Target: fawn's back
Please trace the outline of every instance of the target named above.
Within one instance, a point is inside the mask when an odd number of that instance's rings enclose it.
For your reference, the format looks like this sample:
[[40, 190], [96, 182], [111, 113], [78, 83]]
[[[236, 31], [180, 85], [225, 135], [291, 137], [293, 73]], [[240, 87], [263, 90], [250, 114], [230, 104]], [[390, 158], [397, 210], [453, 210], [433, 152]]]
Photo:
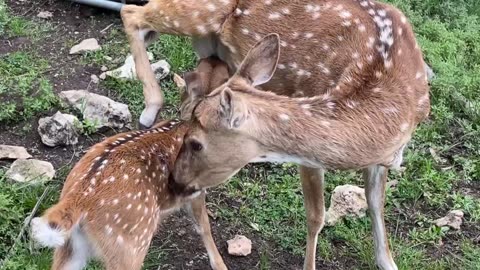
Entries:
[[[156, 230], [162, 213], [181, 205], [182, 201], [168, 187], [169, 174], [182, 143], [183, 137], [187, 129], [187, 125], [178, 121], [166, 121], [149, 130], [129, 132], [117, 135], [93, 146], [71, 171], [66, 180], [58, 203], [46, 211], [43, 216], [32, 221], [33, 236], [43, 245], [51, 247], [65, 247], [64, 251], [56, 252], [53, 269], [66, 269], [71, 261], [69, 253], [82, 254], [82, 250], [89, 256], [99, 257], [105, 261], [108, 269], [116, 269], [141, 264]], [[83, 248], [74, 248], [81, 244]]]

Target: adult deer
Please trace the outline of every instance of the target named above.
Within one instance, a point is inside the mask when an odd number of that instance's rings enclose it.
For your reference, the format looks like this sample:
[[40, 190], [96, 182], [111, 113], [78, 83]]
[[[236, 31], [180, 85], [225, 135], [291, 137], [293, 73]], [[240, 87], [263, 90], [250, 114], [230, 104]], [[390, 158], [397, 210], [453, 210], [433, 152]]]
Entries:
[[[78, 270], [83, 268], [91, 258], [99, 258], [109, 270], [118, 269], [133, 270], [141, 268], [154, 234], [162, 218], [169, 213], [182, 206], [186, 206], [194, 219], [209, 256], [211, 267], [215, 270], [227, 270], [212, 238], [205, 202], [204, 192], [194, 194], [176, 190], [169, 176], [189, 125], [185, 122], [167, 121], [156, 125], [151, 130], [134, 131], [113, 136], [94, 146], [76, 165], [70, 173], [65, 182], [60, 200], [56, 205], [47, 210], [45, 214], [32, 220], [32, 235], [42, 245], [56, 248], [52, 270]], [[189, 73], [188, 79], [195, 78], [196, 85], [192, 83], [187, 87], [186, 92], [191, 92], [193, 87], [198, 91], [206, 91], [221, 84], [214, 80], [223, 73], [228, 78], [227, 67], [212, 59], [203, 59], [195, 72]], [[183, 95], [183, 99], [188, 103], [188, 95]], [[214, 70], [216, 75], [211, 75]]]
[[[386, 178], [389, 168], [398, 168], [402, 161], [403, 150], [417, 125], [429, 115], [429, 88], [423, 72], [423, 60], [420, 52], [414, 48], [413, 33], [405, 31], [410, 39], [399, 40], [387, 49], [388, 58], [382, 53], [372, 53], [373, 60], [370, 64], [367, 57], [359, 56], [359, 63], [350, 69], [349, 79], [332, 88], [328, 88], [325, 94], [307, 98], [293, 98], [259, 90], [255, 87], [270, 80], [277, 68], [281, 42], [276, 34], [269, 35], [262, 40], [250, 51], [234, 76], [207, 96], [195, 95], [190, 100], [191, 104], [182, 114], [191, 116], [192, 126], [187, 133], [173, 172], [176, 185], [199, 190], [217, 185], [225, 181], [249, 162], [294, 162], [301, 165], [300, 170], [307, 214], [308, 230], [305, 269], [315, 269], [315, 252], [318, 234], [324, 225], [324, 219], [323, 172], [324, 168], [339, 169], [363, 169], [367, 198], [372, 224], [377, 265], [382, 269], [397, 269], [389, 249], [383, 214]], [[403, 56], [397, 53], [403, 49]]]
[[[404, 15], [394, 7], [374, 1], [337, 0], [333, 1], [319, 0], [307, 1], [263, 0], [153, 0], [143, 7], [125, 6], [122, 11], [122, 16], [136, 64], [138, 77], [143, 81], [146, 106], [140, 119], [141, 125], [150, 126], [162, 104], [162, 94], [149, 65], [145, 47], [155, 37], [155, 33], [163, 33], [192, 36], [194, 47], [200, 57], [215, 55], [229, 64], [231, 74], [235, 73], [251, 47], [265, 35], [271, 33], [279, 33], [282, 52], [274, 77], [257, 77], [259, 64], [252, 67], [242, 66], [252, 74], [246, 74], [248, 81], [256, 78], [255, 85], [282, 95], [302, 97], [322, 96], [335, 111], [343, 106], [356, 108], [366, 93], [378, 96], [394, 87], [397, 94], [403, 89], [399, 97], [391, 94], [399, 105], [413, 105], [416, 101], [423, 111], [410, 113], [420, 115], [428, 113], [429, 98], [423, 59], [410, 25]], [[308, 226], [307, 249], [305, 260], [305, 269], [314, 269], [317, 233], [322, 229], [324, 210], [323, 183], [324, 167], [301, 162], [305, 166], [300, 167], [300, 176], [304, 189]], [[374, 222], [374, 233], [377, 239], [376, 250], [378, 265], [384, 269], [396, 269], [387, 245], [381, 241], [386, 238], [382, 219], [383, 195], [378, 198], [370, 196], [369, 202]], [[216, 165], [216, 159], [205, 161], [201, 176], [216, 183], [240, 168], [240, 163], [252, 161], [243, 159], [248, 148], [241, 148], [238, 157], [232, 156], [232, 163]], [[366, 170], [370, 180], [377, 176], [383, 179], [368, 185], [369, 194], [383, 194], [383, 180], [386, 170], [380, 166]], [[397, 108], [384, 101], [381, 109], [393, 119], [408, 113]], [[378, 118], [361, 112], [353, 119], [357, 122], [362, 115], [370, 123], [377, 123], [379, 127], [370, 125], [366, 128], [376, 130], [386, 128]], [[210, 145], [208, 150], [225, 148], [218, 153], [227, 154], [225, 150], [239, 146], [221, 139], [215, 146]], [[344, 130], [315, 126], [316, 121], [305, 124], [316, 130], [337, 130], [333, 137], [345, 134]], [[370, 138], [373, 142], [384, 139], [385, 134], [373, 132]], [[298, 131], [305, 127], [294, 126], [300, 129], [288, 128], [283, 135], [292, 130], [294, 136], [304, 139]], [[335, 168], [344, 168], [356, 167], [341, 159]], [[302, 110], [299, 118], [317, 110]], [[263, 108], [266, 112], [275, 113], [276, 109], [270, 106]], [[244, 119], [233, 119], [230, 124], [234, 127]], [[195, 143], [184, 147], [197, 149], [203, 146]], [[389, 149], [375, 149], [371, 152], [380, 151], [389, 156]], [[293, 115], [282, 115], [282, 119], [294, 120]], [[239, 76], [235, 76], [229, 84], [237, 84]], [[358, 127], [358, 134], [364, 134], [368, 132]], [[370, 150], [360, 149], [367, 157]], [[361, 151], [353, 148], [341, 154], [348, 155], [351, 150]], [[185, 183], [190, 181], [185, 177], [178, 180]], [[337, 98], [349, 103], [336, 103]], [[225, 131], [211, 134], [226, 135]], [[365, 168], [373, 164], [365, 161]], [[193, 106], [184, 105], [187, 110]], [[272, 131], [279, 126], [271, 126]], [[403, 127], [410, 131], [413, 127]], [[378, 157], [366, 160], [378, 160]]]

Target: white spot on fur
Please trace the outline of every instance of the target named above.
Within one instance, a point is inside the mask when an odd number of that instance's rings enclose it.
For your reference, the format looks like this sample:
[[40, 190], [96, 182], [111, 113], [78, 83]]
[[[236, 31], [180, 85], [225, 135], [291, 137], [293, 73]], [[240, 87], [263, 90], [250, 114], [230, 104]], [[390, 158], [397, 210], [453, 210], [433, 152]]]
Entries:
[[344, 18], [349, 18], [353, 15], [348, 11], [344, 10], [339, 13], [340, 17], [346, 19]]
[[287, 114], [281, 113], [283, 114], [279, 114], [279, 118], [284, 121], [286, 121], [290, 120], [290, 118]]
[[270, 13], [268, 17], [270, 20], [277, 20], [281, 18], [281, 14], [277, 12], [272, 12], [274, 13]]

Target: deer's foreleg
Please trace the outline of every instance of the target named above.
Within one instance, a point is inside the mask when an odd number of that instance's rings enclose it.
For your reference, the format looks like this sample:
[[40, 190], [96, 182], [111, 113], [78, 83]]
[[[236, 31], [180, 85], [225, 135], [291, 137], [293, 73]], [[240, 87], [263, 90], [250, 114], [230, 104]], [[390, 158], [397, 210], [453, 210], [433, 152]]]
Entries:
[[190, 208], [191, 215], [194, 219], [196, 223], [197, 230], [201, 237], [208, 254], [211, 266], [213, 270], [228, 270], [216, 246], [211, 233], [211, 229], [208, 216], [207, 211], [205, 200], [205, 193], [202, 193], [201, 195], [191, 201]]
[[145, 7], [141, 7], [132, 5], [127, 5], [122, 8], [121, 14], [125, 29], [130, 45], [132, 54], [134, 58], [137, 76], [139, 80], [143, 83], [143, 89], [145, 104], [145, 108], [142, 113], [139, 121], [141, 126], [146, 127], [151, 127], [155, 122], [157, 115], [163, 104], [163, 94], [156, 80], [155, 75], [151, 68], [146, 49], [148, 42], [151, 41], [154, 36], [153, 29], [149, 29], [147, 25], [144, 21], [143, 11]]

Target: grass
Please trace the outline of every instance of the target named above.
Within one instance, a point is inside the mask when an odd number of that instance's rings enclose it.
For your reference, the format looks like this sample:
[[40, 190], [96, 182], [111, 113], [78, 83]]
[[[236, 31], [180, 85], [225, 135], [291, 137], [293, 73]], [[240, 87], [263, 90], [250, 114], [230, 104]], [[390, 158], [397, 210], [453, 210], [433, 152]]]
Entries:
[[[165, 35], [160, 37], [158, 41], [151, 45], [147, 50], [154, 55], [154, 59], [164, 59], [168, 61], [172, 68], [171, 72], [180, 73], [193, 69], [196, 61], [196, 57], [189, 44], [189, 38]], [[111, 94], [128, 105], [134, 117], [137, 119], [144, 107], [143, 90], [141, 82], [137, 81], [125, 80], [108, 77], [102, 84], [107, 88], [112, 90]], [[164, 109], [161, 111], [160, 118], [164, 119], [171, 118], [178, 115], [177, 105], [180, 97], [180, 94], [173, 81], [172, 76], [170, 76], [166, 79], [161, 81], [160, 85], [164, 93], [165, 99]], [[120, 63], [123, 63], [125, 56], [128, 52], [123, 49], [117, 49], [119, 43], [115, 42], [110, 42], [103, 46], [104, 50], [87, 55], [86, 59], [100, 65], [105, 64], [104, 60], [106, 55], [115, 59], [121, 59]], [[125, 43], [124, 37], [119, 37], [123, 42], [120, 47], [124, 48], [128, 48]], [[112, 36], [117, 37], [117, 32], [114, 30]]]
[[0, 58], [0, 77], [2, 77], [0, 84], [0, 98], [3, 104], [0, 108], [0, 123], [3, 122], [25, 120], [38, 113], [49, 109], [53, 106], [57, 104], [57, 99], [53, 92], [52, 84], [43, 74], [49, 67], [48, 63], [46, 60], [27, 52], [14, 52]]
[[12, 16], [9, 11], [7, 6], [4, 0], [0, 0], [0, 36], [12, 38], [19, 37], [28, 37], [33, 39], [37, 41], [41, 38], [44, 33], [52, 30], [50, 23], [44, 21], [41, 23], [36, 23], [32, 21], [26, 19], [19, 16]]
[[[405, 12], [413, 24], [426, 60], [436, 73], [436, 77], [431, 83], [432, 110], [430, 119], [419, 126], [405, 154], [406, 171], [390, 173], [389, 179], [400, 181], [395, 189], [387, 191], [386, 218], [395, 260], [400, 269], [480, 269], [480, 247], [474, 237], [480, 230], [480, 199], [478, 195], [480, 176], [480, 44], [480, 2], [473, 0], [388, 0]], [[221, 219], [272, 242], [280, 249], [301, 256], [304, 251], [306, 230], [303, 197], [296, 167], [290, 164], [272, 165], [267, 164], [246, 167], [227, 184], [219, 187], [210, 205]], [[43, 75], [49, 68], [48, 59], [43, 59], [30, 51], [11, 52], [0, 58], [0, 125], [29, 119], [50, 109], [57, 102], [48, 79]], [[327, 264], [342, 261], [351, 262], [352, 269], [375, 269], [370, 220], [366, 217], [358, 219], [347, 219], [332, 227], [326, 227], [319, 236], [318, 258]], [[40, 212], [56, 201], [63, 176], [59, 176], [53, 182], [36, 186], [10, 183], [3, 178], [4, 169], [0, 170], [0, 254], [6, 254], [10, 249], [25, 219], [46, 187], [51, 186], [51, 191], [41, 206]], [[178, 73], [192, 69], [196, 58], [186, 37], [161, 36], [149, 49], [156, 59], [166, 59], [172, 66], [172, 71]], [[129, 50], [122, 30], [112, 30], [102, 45], [103, 49], [84, 56], [79, 63], [115, 68], [122, 64]], [[25, 235], [5, 264], [5, 269], [46, 269], [51, 262], [51, 251], [34, 249]], [[107, 78], [100, 86], [109, 90], [108, 96], [128, 104], [135, 118], [139, 116], [143, 108], [142, 84], [138, 82]], [[11, 38], [25, 36], [34, 41], [41, 31], [48, 31], [31, 21], [9, 14], [2, 0], [0, 0], [0, 36]], [[328, 203], [332, 191], [337, 185], [348, 184], [363, 185], [360, 174], [353, 172], [332, 172], [326, 173], [326, 195]], [[165, 108], [162, 112], [162, 118], [169, 118], [177, 114], [179, 94], [170, 76], [160, 83], [165, 95]], [[435, 226], [432, 222], [454, 208], [465, 211], [463, 231], [446, 230]], [[146, 262], [146, 268], [156, 268], [167, 252], [161, 247], [152, 247]], [[275, 257], [263, 246], [259, 263], [259, 269], [270, 269]], [[66, 46], [72, 45], [75, 41], [65, 40]], [[100, 269], [98, 265], [93, 265], [88, 269]]]

